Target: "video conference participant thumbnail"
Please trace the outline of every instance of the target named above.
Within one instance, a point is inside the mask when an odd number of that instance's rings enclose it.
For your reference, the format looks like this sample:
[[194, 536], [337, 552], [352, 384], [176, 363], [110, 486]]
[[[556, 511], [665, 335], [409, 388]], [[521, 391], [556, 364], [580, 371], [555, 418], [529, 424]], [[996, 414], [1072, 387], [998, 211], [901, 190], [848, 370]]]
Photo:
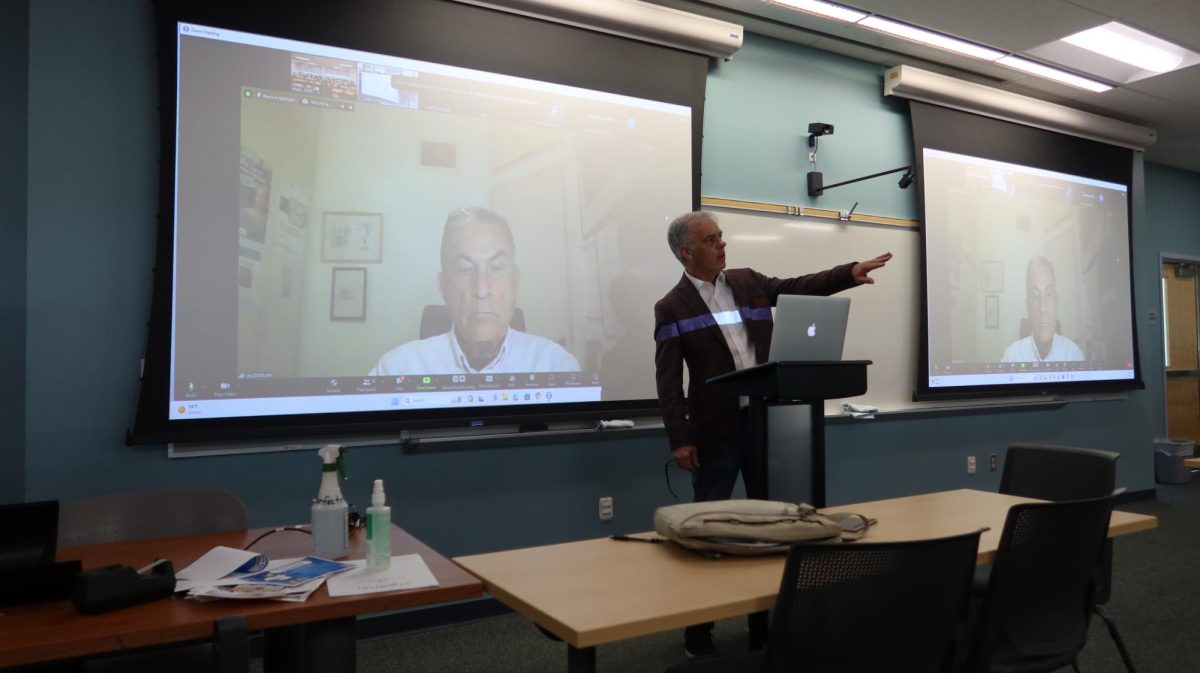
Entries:
[[1000, 361], [1004, 363], [1029, 362], [1065, 362], [1086, 360], [1083, 352], [1074, 341], [1058, 333], [1058, 293], [1053, 265], [1045, 257], [1035, 256], [1028, 263], [1026, 281], [1026, 305], [1031, 333], [1008, 346]]
[[368, 375], [375, 376], [417, 374], [536, 372], [572, 372], [580, 370], [578, 362], [566, 349], [551, 340], [511, 328], [520, 274], [515, 259], [515, 240], [506, 219], [494, 211], [479, 206], [451, 210], [443, 229], [441, 247], [441, 268], [436, 277], [437, 287], [450, 314], [452, 325], [446, 333], [400, 345], [384, 354]]

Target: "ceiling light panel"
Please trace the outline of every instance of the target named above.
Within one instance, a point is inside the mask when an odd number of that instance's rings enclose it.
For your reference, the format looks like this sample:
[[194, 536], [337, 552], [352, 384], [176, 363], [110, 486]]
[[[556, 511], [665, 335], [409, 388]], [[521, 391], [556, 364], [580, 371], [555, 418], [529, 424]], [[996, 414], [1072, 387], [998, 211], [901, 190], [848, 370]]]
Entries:
[[814, 14], [841, 21], [851, 23], [857, 22], [868, 16], [866, 13], [850, 8], [839, 5], [818, 0], [766, 0], [771, 4], [782, 6], [801, 11]]
[[1098, 54], [1156, 73], [1170, 72], [1182, 66], [1189, 55], [1195, 57], [1195, 53], [1166, 41], [1116, 22], [1106, 24], [1065, 37], [1062, 41]]
[[903, 23], [877, 16], [870, 16], [858, 22], [858, 25], [880, 32], [911, 41], [959, 54], [987, 61], [995, 61], [1005, 56], [1003, 52]]
[[1014, 56], [1007, 56], [997, 60], [996, 63], [1040, 77], [1052, 80], [1075, 87], [1098, 93], [1107, 91], [1113, 88], [1109, 85], [1054, 68], [1029, 60]]

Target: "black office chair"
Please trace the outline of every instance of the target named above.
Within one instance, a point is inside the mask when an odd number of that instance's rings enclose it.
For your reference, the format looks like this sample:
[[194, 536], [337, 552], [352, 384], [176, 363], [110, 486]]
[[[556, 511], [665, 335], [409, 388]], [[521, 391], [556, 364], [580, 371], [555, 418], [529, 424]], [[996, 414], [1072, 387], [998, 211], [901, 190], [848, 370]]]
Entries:
[[[1115, 487], [1116, 463], [1121, 454], [1109, 451], [1065, 446], [1022, 443], [1010, 446], [1006, 455], [999, 491], [1006, 494], [1055, 501], [1100, 497], [1112, 493]], [[1113, 553], [1112, 539], [1106, 538], [1093, 599], [1093, 612], [1103, 620], [1128, 672], [1135, 673], [1135, 667], [1115, 623], [1102, 609], [1111, 596]]]
[[956, 642], [966, 622], [971, 580], [981, 531], [931, 540], [886, 543], [798, 544], [790, 549], [764, 651], [699, 659], [669, 668], [667, 673], [720, 673], [743, 671], [826, 673], [932, 673], [953, 669]]
[[1109, 523], [1114, 495], [1099, 498], [1016, 505], [1009, 511], [975, 628], [965, 672], [972, 673], [1050, 673], [1068, 665], [1077, 671], [1076, 658], [1086, 642], [1097, 569]]
[[[62, 505], [59, 516], [58, 547], [180, 536], [246, 529], [247, 515], [244, 505], [236, 495], [224, 489], [181, 489], [105, 494]], [[91, 659], [81, 662], [75, 670], [84, 673], [123, 673], [147, 671], [170, 671], [174, 673], [244, 673], [249, 670], [249, 651], [245, 620], [239, 617], [222, 620], [216, 624], [212, 642], [171, 646]]]
[[[419, 327], [419, 338], [423, 339], [446, 333], [451, 328], [452, 320], [448, 308], [444, 305], [426, 305], [423, 309]], [[525, 332], [525, 319], [521, 307], [516, 307], [510, 322], [510, 328], [519, 331]]]

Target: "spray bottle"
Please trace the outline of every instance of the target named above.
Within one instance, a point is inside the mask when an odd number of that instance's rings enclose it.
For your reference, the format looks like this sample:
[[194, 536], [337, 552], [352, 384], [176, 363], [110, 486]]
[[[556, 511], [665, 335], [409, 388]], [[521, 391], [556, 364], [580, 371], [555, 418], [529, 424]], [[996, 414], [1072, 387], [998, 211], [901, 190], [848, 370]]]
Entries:
[[312, 521], [313, 555], [319, 557], [330, 559], [345, 557], [348, 551], [348, 519], [349, 507], [343, 497], [338, 483], [339, 477], [344, 478], [345, 472], [342, 446], [329, 444], [317, 451], [323, 461], [322, 478], [318, 494], [312, 505]]
[[391, 556], [391, 543], [390, 539], [391, 519], [391, 508], [385, 505], [385, 496], [382, 479], [375, 479], [374, 483], [370, 506], [366, 511], [367, 561], [367, 570], [381, 570], [390, 566]]

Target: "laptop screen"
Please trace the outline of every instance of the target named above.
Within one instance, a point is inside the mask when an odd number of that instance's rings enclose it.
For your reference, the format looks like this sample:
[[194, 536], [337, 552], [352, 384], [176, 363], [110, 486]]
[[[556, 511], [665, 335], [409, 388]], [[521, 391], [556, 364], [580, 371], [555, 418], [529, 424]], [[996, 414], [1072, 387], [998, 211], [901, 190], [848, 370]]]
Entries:
[[769, 362], [790, 361], [841, 361], [850, 304], [850, 298], [798, 295], [780, 295], [777, 301], [772, 339], [768, 357]]

